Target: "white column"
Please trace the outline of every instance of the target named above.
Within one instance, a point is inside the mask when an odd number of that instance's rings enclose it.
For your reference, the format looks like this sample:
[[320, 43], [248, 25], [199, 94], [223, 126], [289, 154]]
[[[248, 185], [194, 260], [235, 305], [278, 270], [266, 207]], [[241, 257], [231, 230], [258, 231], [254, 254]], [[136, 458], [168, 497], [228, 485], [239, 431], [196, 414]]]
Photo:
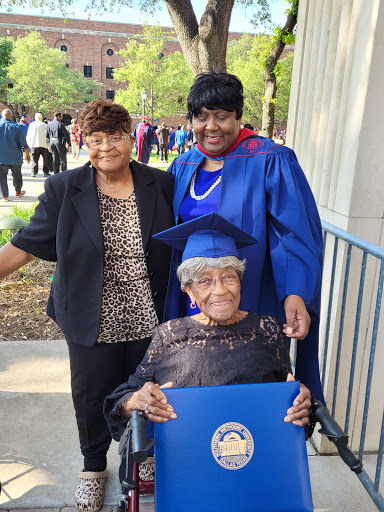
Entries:
[[[384, 0], [300, 0], [286, 144], [294, 149], [310, 184], [319, 208], [321, 218], [375, 245], [384, 247], [384, 132], [383, 125], [384, 101]], [[373, 319], [377, 273], [377, 264], [369, 258], [361, 320], [350, 428], [351, 441], [355, 449], [359, 439]], [[356, 299], [360, 275], [361, 255], [353, 253], [343, 339], [336, 418], [344, 426], [350, 362], [356, 313]], [[328, 368], [325, 377], [325, 393], [328, 405], [332, 403], [334, 377], [346, 253], [342, 246], [337, 262], [328, 354]], [[376, 362], [372, 387], [371, 408], [367, 432], [366, 449], [377, 449], [377, 435], [384, 404], [383, 392], [384, 380], [379, 367], [384, 363], [384, 338], [381, 328], [377, 344]], [[326, 248], [324, 271], [323, 306], [327, 305], [333, 246], [330, 236]], [[322, 309], [321, 335], [323, 339], [327, 311]], [[328, 450], [327, 443], [323, 442], [320, 449]]]

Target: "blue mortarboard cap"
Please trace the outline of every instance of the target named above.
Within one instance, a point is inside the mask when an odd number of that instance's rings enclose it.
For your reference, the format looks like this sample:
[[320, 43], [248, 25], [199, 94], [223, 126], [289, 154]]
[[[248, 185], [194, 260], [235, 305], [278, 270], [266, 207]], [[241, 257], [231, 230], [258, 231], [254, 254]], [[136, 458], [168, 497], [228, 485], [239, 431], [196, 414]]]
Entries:
[[256, 239], [216, 213], [213, 212], [153, 235], [155, 238], [183, 252], [182, 261], [195, 257], [203, 257], [214, 258], [228, 256], [235, 256], [239, 258], [238, 249], [259, 243]]

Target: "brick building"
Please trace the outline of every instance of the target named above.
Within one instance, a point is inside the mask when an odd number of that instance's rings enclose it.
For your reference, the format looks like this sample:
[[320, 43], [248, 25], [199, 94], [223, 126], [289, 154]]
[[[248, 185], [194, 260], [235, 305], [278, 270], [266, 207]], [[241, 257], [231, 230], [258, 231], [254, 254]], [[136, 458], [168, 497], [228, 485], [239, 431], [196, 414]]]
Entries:
[[[99, 95], [113, 99], [118, 84], [113, 78], [113, 69], [119, 66], [123, 58], [115, 53], [124, 47], [128, 39], [133, 38], [143, 32], [141, 25], [73, 19], [66, 20], [62, 18], [8, 14], [0, 13], [0, 35], [23, 36], [29, 31], [38, 31], [50, 46], [65, 51], [70, 59], [69, 67], [83, 72], [85, 76], [102, 83], [104, 88]], [[172, 28], [163, 27], [164, 36], [169, 40], [165, 41], [163, 53], [166, 55], [175, 51], [181, 51], [180, 45]], [[182, 124], [185, 120], [185, 115], [180, 115], [167, 121], [172, 124]], [[67, 109], [66, 124], [77, 115], [76, 109]], [[242, 33], [229, 33], [229, 41], [241, 39]], [[83, 105], [77, 105], [80, 109]]]

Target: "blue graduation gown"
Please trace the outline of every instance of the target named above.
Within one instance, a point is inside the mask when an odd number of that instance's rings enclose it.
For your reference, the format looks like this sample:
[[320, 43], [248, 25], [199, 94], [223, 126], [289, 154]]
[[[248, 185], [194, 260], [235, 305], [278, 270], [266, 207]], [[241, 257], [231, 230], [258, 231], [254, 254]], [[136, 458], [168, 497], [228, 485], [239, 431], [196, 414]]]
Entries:
[[[152, 145], [156, 143], [156, 138], [153, 127], [149, 124], [147, 124], [144, 131], [142, 141], [140, 162], [147, 164], [149, 161], [152, 149]], [[138, 134], [141, 124], [142, 123], [138, 123], [135, 128], [133, 135], [136, 138], [135, 143], [135, 147], [137, 155], [139, 155], [139, 147]]]
[[[318, 399], [324, 400], [319, 375], [318, 352], [318, 338], [323, 251], [322, 229], [315, 201], [307, 181], [293, 151], [285, 146], [276, 145], [269, 139], [255, 136], [245, 140], [226, 156], [223, 165], [218, 213], [256, 238], [261, 243], [240, 250], [240, 257], [247, 259], [247, 267], [242, 282], [241, 309], [271, 315], [285, 323], [285, 316], [283, 303], [286, 296], [294, 294], [300, 296], [304, 301], [311, 317], [311, 326], [306, 338], [298, 342], [296, 368], [296, 378], [308, 386]], [[193, 174], [205, 157], [193, 148], [175, 159], [168, 170], [175, 177], [175, 192], [173, 206], [176, 225], [179, 221], [179, 209], [188, 189]], [[180, 263], [180, 251], [173, 250], [172, 262], [166, 302], [164, 321], [186, 315], [186, 296], [181, 292], [175, 271]]]

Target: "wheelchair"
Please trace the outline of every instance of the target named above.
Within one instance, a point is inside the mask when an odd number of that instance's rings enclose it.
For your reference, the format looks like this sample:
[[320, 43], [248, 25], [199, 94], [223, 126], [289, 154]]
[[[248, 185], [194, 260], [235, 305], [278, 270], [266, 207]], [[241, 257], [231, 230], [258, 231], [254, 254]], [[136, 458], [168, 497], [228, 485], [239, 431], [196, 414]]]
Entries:
[[[143, 411], [134, 411], [130, 421], [120, 441], [119, 448], [119, 452], [121, 459], [125, 461], [125, 470], [120, 476], [122, 492], [118, 499], [117, 512], [139, 512], [139, 492], [138, 488], [139, 476], [139, 464], [145, 461], [148, 456], [148, 452], [155, 444], [155, 440], [146, 438], [146, 430], [147, 420]], [[310, 419], [314, 425], [317, 421], [321, 426], [320, 433], [328, 438], [336, 447], [342, 459], [352, 471], [358, 474], [362, 472], [362, 463], [353, 453], [348, 446], [348, 437], [342, 430], [335, 420], [331, 416], [327, 408], [318, 400], [312, 397], [312, 401]], [[312, 510], [309, 505], [307, 508], [288, 508], [284, 510]], [[199, 488], [197, 484], [194, 492], [199, 493]], [[189, 481], [189, 485], [195, 485], [195, 482]], [[201, 505], [195, 510], [202, 510]], [[263, 471], [263, 467], [259, 467], [259, 471]], [[225, 510], [232, 510], [230, 507]], [[237, 386], [227, 386], [231, 388]], [[213, 510], [209, 506], [209, 510]]]

